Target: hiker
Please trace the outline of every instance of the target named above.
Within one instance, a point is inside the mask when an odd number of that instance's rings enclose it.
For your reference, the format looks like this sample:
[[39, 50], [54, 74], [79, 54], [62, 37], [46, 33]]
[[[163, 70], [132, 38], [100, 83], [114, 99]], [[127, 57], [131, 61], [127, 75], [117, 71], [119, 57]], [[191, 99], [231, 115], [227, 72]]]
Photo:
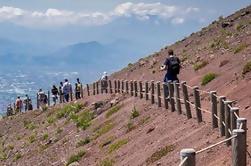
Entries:
[[27, 110], [29, 111], [33, 110], [32, 100], [29, 98], [28, 101], [28, 105]]
[[75, 94], [76, 100], [80, 99], [81, 97], [81, 92], [82, 86], [80, 81], [78, 77], [77, 79], [77, 83], [75, 83]]
[[58, 98], [59, 91], [58, 90], [56, 86], [54, 84], [51, 90], [53, 103], [53, 106], [55, 106], [57, 102]]
[[[167, 83], [169, 81], [174, 82], [172, 81], [176, 81], [179, 82], [178, 75], [180, 71], [180, 69], [181, 67], [179, 58], [175, 55], [174, 56], [174, 52], [171, 48], [169, 51], [168, 49], [168, 56], [169, 56], [166, 60], [164, 64], [161, 66], [161, 70], [167, 70], [167, 71], [164, 78], [164, 82]], [[169, 95], [168, 89], [165, 89], [165, 91], [167, 95], [168, 97]]]
[[108, 79], [107, 72], [104, 72], [101, 78], [101, 92], [102, 94], [104, 90], [107, 91], [108, 83]]
[[64, 101], [63, 87], [63, 82], [60, 82], [60, 85], [58, 90], [59, 90], [60, 103], [63, 103]]
[[25, 96], [24, 102], [25, 106], [25, 111], [29, 110], [28, 109], [29, 101], [30, 99], [27, 93]]
[[64, 98], [66, 102], [69, 102], [69, 98], [71, 97], [72, 91], [72, 87], [70, 83], [69, 84], [68, 79], [65, 79], [65, 83], [63, 85], [63, 90]]
[[47, 102], [47, 97], [45, 93], [42, 89], [39, 89], [38, 96], [38, 100], [40, 109], [42, 109], [46, 106]]
[[12, 116], [13, 114], [13, 109], [10, 103], [7, 107], [7, 110], [6, 115], [8, 116]]
[[15, 103], [16, 107], [16, 111], [15, 109], [16, 113], [18, 113], [22, 111], [23, 104], [23, 102], [20, 97], [20, 96], [18, 96]]

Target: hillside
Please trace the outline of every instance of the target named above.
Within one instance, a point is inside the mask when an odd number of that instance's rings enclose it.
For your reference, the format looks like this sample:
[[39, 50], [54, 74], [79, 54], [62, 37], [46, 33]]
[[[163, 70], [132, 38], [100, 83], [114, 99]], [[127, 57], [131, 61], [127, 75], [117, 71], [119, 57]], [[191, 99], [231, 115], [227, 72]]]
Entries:
[[[187, 120], [185, 116], [178, 116], [177, 113], [172, 113], [142, 100], [123, 94], [85, 96], [83, 100], [69, 106], [59, 105], [44, 112], [34, 111], [7, 118], [0, 121], [0, 165], [64, 165], [72, 159], [79, 159], [74, 165], [131, 165], [179, 165], [179, 153], [182, 148], [192, 147], [198, 150], [221, 140], [218, 133], [218, 129], [212, 129], [207, 115], [202, 123], [198, 125], [195, 119]], [[168, 49], [172, 48], [182, 61], [183, 66], [180, 76], [180, 80], [186, 80], [189, 85], [201, 85], [201, 78], [209, 72], [214, 73], [218, 76], [206, 85], [199, 87], [205, 90], [217, 90], [218, 95], [225, 95], [229, 98], [237, 101], [241, 116], [251, 119], [251, 72], [244, 72], [243, 68], [251, 59], [251, 5], [226, 18], [221, 18], [200, 31], [192, 34], [188, 37], [149, 56], [141, 59], [136, 64], [130, 64], [122, 70], [112, 74], [111, 79], [144, 80], [162, 81], [164, 74], [159, 68], [166, 58]], [[231, 165], [231, 148], [221, 144], [215, 148], [197, 156], [197, 165], [220, 166]], [[119, 104], [110, 108], [110, 101], [117, 99]], [[103, 104], [99, 110], [94, 107], [93, 103], [99, 104]], [[71, 158], [74, 154], [78, 154], [75, 158]], [[251, 140], [248, 136], [248, 145]], [[250, 145], [247, 151], [251, 151]]]

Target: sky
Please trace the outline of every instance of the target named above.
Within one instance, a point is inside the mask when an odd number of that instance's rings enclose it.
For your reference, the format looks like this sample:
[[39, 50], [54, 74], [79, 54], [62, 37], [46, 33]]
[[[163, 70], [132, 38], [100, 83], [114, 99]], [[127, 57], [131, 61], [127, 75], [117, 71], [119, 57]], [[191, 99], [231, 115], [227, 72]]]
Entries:
[[152, 51], [165, 45], [172, 43], [209, 24], [220, 16], [226, 16], [250, 4], [250, 0], [211, 0], [209, 1], [201, 0], [133, 0], [129, 1], [121, 0], [35, 0], [0, 0], [0, 38], [9, 39], [15, 41], [59, 46], [81, 42], [96, 41], [104, 43], [111, 43], [117, 40], [125, 40], [133, 43], [137, 43], [139, 48], [147, 47], [146, 51]]

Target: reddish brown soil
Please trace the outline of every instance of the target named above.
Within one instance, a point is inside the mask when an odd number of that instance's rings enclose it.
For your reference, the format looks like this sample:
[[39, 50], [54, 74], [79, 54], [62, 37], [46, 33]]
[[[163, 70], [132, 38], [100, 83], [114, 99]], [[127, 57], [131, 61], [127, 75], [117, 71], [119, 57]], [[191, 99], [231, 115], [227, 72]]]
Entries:
[[[174, 166], [179, 164], [179, 153], [182, 148], [192, 148], [199, 150], [219, 141], [224, 139], [219, 136], [218, 129], [212, 129], [210, 119], [210, 115], [203, 113], [203, 122], [198, 124], [195, 118], [187, 120], [185, 115], [181, 115], [150, 104], [150, 102], [126, 95], [116, 94], [122, 100], [118, 103], [122, 106], [120, 110], [107, 119], [105, 116], [105, 112], [98, 116], [92, 121], [92, 125], [86, 130], [78, 130], [73, 122], [66, 123], [66, 119], [57, 120], [54, 124], [49, 125], [46, 121], [48, 115], [53, 109], [46, 112], [34, 111], [4, 119], [0, 121], [0, 142], [4, 148], [8, 159], [0, 161], [0, 165], [64, 165], [70, 156], [81, 149], [85, 149], [87, 153], [79, 162], [80, 165], [99, 165], [100, 161], [106, 158], [114, 159], [114, 165], [124, 165], [128, 166], [147, 165], [157, 165], [157, 164]], [[216, 90], [218, 95], [225, 95], [229, 99], [237, 101], [237, 106], [240, 107], [240, 116], [248, 118], [248, 128], [250, 128], [249, 118], [251, 120], [251, 72], [242, 75], [242, 71], [245, 64], [251, 60], [251, 6], [224, 19], [213, 23], [199, 32], [193, 34], [185, 39], [165, 48], [160, 51], [133, 64], [112, 75], [111, 78], [133, 80], [150, 80], [161, 81], [165, 73], [158, 70], [160, 66], [164, 61], [169, 48], [172, 48], [175, 52], [183, 60], [183, 68], [179, 77], [182, 80], [186, 80], [189, 85], [200, 85], [202, 77], [209, 72], [213, 72], [217, 74], [217, 78], [205, 86], [200, 86], [201, 89], [209, 91]], [[197, 155], [197, 165], [221, 166], [231, 165], [231, 148], [223, 144], [212, 149]], [[88, 144], [82, 147], [76, 148], [76, 145], [80, 138], [84, 138], [88, 135], [92, 136], [94, 128], [108, 120], [116, 125], [110, 131], [93, 140]], [[109, 145], [103, 148], [99, 146], [110, 137], [114, 138], [111, 144], [122, 139], [127, 139], [128, 143], [112, 153], [108, 153]], [[152, 163], [146, 163], [147, 159], [154, 153], [165, 146], [173, 146], [173, 150], [157, 161]], [[109, 102], [116, 96], [104, 95], [86, 97], [81, 102], [88, 101], [87, 107], [91, 107], [91, 103], [99, 101], [108, 101], [105, 107], [109, 107]], [[134, 107], [139, 111], [140, 116], [130, 121], [137, 127], [128, 133], [127, 129], [127, 125], [130, 120], [131, 112]], [[30, 120], [34, 122], [37, 127], [32, 131], [24, 128], [23, 124], [24, 120]], [[206, 60], [209, 64], [195, 72], [192, 65], [202, 60]], [[35, 132], [37, 133], [37, 139], [32, 143], [27, 143], [28, 137]], [[201, 107], [208, 108], [207, 101], [209, 97], [205, 96]], [[50, 142], [41, 139], [44, 133], [48, 133]], [[222, 22], [230, 22], [231, 26], [222, 28]], [[41, 145], [48, 143], [47, 149], [41, 149]], [[15, 161], [16, 153], [21, 153], [21, 157]], [[250, 132], [248, 132], [248, 144], [251, 144]], [[142, 120], [149, 117], [149, 121], [139, 124]], [[217, 39], [221, 40], [215, 46], [211, 46]], [[64, 130], [60, 134], [56, 132], [59, 127]], [[236, 51], [240, 45], [245, 45], [240, 51]], [[220, 65], [223, 61], [227, 62], [224, 66]], [[248, 10], [250, 14], [243, 14]], [[250, 166], [250, 160], [248, 156], [248, 163]], [[8, 148], [10, 144], [14, 148]], [[247, 151], [251, 151], [250, 145]], [[150, 129], [154, 131], [148, 133]]]

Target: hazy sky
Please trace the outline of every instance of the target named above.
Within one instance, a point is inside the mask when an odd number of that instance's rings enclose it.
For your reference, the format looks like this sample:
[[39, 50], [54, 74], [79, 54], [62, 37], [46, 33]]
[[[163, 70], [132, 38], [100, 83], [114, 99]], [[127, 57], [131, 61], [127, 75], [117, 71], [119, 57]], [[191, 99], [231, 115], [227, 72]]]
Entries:
[[149, 46], [153, 49], [172, 42], [200, 29], [219, 17], [221, 15], [225, 16], [250, 4], [250, 0], [212, 0], [208, 1], [202, 0], [136, 0], [129, 1], [121, 0], [29, 0], [0, 0], [0, 38], [5, 38], [18, 41], [29, 42], [53, 44], [67, 44], [81, 42], [85, 42], [94, 40], [102, 42], [112, 42], [121, 39], [127, 40], [133, 42], [141, 43], [145, 47]]

